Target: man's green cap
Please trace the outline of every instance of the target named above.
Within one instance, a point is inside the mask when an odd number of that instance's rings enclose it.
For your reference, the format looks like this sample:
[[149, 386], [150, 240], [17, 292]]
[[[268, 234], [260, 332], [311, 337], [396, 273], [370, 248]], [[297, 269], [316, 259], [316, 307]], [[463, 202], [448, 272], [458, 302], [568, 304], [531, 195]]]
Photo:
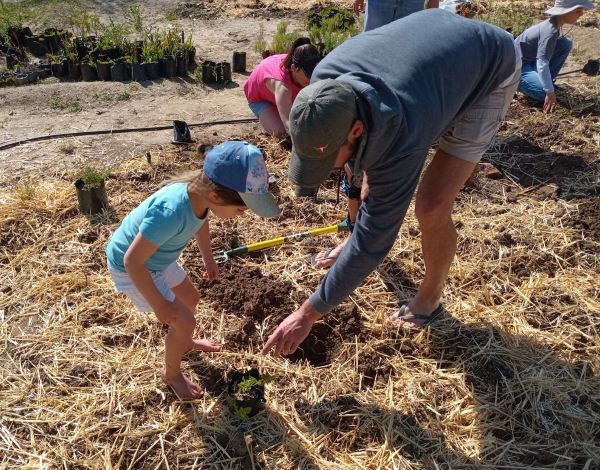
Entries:
[[356, 96], [350, 84], [332, 79], [321, 80], [302, 89], [296, 98], [290, 112], [290, 133], [293, 145], [292, 156], [288, 172], [289, 179], [294, 183], [302, 188], [317, 188], [327, 177], [333, 168], [340, 148], [345, 141], [352, 125], [356, 119], [357, 114], [356, 105]]

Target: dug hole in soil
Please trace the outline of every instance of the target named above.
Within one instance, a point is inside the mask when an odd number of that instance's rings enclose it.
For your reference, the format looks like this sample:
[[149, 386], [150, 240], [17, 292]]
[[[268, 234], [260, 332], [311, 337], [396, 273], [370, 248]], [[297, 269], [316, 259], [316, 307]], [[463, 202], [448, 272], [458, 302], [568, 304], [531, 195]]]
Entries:
[[[290, 282], [272, 275], [263, 275], [260, 269], [241, 266], [231, 261], [221, 269], [220, 279], [216, 281], [201, 279], [195, 280], [201, 293], [202, 302], [206, 302], [216, 311], [224, 311], [227, 315], [225, 330], [225, 348], [229, 350], [255, 352], [261, 349], [268, 337], [285, 317], [294, 312], [303, 298]], [[336, 309], [314, 325], [309, 335], [301, 344], [294, 354], [286, 357], [295, 362], [305, 360], [313, 366], [325, 366], [330, 364], [341, 354], [343, 343], [353, 342], [362, 334], [360, 315], [356, 307]]]

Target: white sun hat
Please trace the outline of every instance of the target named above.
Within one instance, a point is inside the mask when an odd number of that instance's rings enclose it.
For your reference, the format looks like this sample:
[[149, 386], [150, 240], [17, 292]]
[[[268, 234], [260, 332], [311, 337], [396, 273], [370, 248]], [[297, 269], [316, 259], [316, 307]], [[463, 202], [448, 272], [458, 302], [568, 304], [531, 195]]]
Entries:
[[597, 6], [595, 3], [590, 1], [572, 0], [555, 0], [555, 5], [551, 8], [545, 11], [544, 13], [549, 16], [553, 16], [562, 15], [570, 12], [578, 8], [591, 9]]

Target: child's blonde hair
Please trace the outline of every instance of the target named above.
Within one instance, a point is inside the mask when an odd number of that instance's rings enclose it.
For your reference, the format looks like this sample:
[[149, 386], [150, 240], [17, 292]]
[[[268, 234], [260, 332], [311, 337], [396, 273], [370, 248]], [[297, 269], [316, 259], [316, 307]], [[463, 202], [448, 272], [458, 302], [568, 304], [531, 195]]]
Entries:
[[175, 183], [188, 183], [189, 190], [206, 198], [211, 191], [217, 193], [222, 202], [220, 205], [225, 205], [246, 206], [245, 202], [243, 201], [238, 192], [217, 183], [212, 180], [201, 170], [193, 170], [171, 178], [162, 183], [160, 187]]

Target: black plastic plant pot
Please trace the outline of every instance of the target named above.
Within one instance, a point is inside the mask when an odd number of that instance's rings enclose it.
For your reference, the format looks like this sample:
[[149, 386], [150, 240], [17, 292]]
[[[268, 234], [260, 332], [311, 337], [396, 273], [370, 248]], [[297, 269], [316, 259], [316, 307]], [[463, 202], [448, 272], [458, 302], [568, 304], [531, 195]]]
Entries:
[[161, 76], [167, 78], [176, 76], [177, 69], [176, 68], [176, 63], [175, 59], [171, 56], [166, 56], [160, 60], [160, 64]]
[[27, 36], [32, 36], [32, 30], [28, 27], [10, 27], [7, 29], [7, 33], [12, 43], [16, 46], [25, 46]]
[[155, 80], [160, 78], [161, 77], [160, 66], [158, 62], [148, 62], [143, 64], [144, 66], [146, 76], [148, 80]]
[[50, 64], [52, 65], [51, 66], [52, 75], [59, 78], [62, 77], [66, 76], [68, 73], [68, 67], [66, 61], [62, 61], [64, 62]]
[[104, 81], [110, 81], [111, 79], [111, 63], [109, 62], [97, 62], [97, 64], [96, 68], [97, 68], [98, 79]]
[[187, 54], [184, 54], [184, 55], [176, 57], [176, 70], [177, 76], [183, 77], [187, 76], [188, 72], [187, 70], [188, 68], [188, 58]]
[[98, 80], [98, 77], [97, 68], [89, 64], [82, 63], [80, 67], [81, 71], [82, 80], [87, 82], [94, 81]]
[[[238, 371], [234, 371], [228, 381], [227, 388], [227, 403], [231, 412], [236, 416], [244, 420], [253, 417], [265, 408], [266, 404], [264, 384], [262, 383], [259, 371], [255, 367], [245, 372]], [[244, 385], [250, 383], [250, 386]]]
[[147, 79], [145, 68], [143, 64], [138, 64], [134, 63], [131, 67], [132, 67], [132, 80], [139, 82], [146, 81]]
[[202, 81], [205, 83], [217, 83], [216, 63], [211, 61], [204, 61], [202, 64]]
[[246, 71], [246, 53], [244, 52], [233, 52], [232, 68], [234, 73], [245, 73]]
[[26, 46], [33, 55], [37, 57], [42, 57], [48, 53], [48, 49], [46, 45], [45, 38], [42, 36], [31, 36], [26, 39]]
[[91, 187], [92, 188], [86, 186], [83, 180], [79, 179], [75, 183], [77, 194], [79, 211], [84, 214], [89, 215], [98, 214], [109, 207], [107, 194], [104, 181], [97, 186]]
[[111, 77], [112, 81], [129, 81], [131, 78], [131, 70], [129, 64], [122, 62], [112, 64], [111, 69]]
[[226, 84], [232, 82], [231, 65], [229, 62], [220, 62], [222, 63], [218, 64], [218, 69], [220, 69], [220, 74], [218, 70], [217, 74], [219, 79], [219, 83], [221, 83]]
[[78, 63], [73, 62], [69, 62], [68, 65], [68, 75], [70, 79], [78, 80], [79, 79], [81, 75], [80, 64]]
[[196, 50], [195, 48], [191, 48], [187, 50], [188, 62], [188, 66], [189, 66], [195, 63], [195, 58]]
[[109, 48], [105, 49], [101, 49], [98, 51], [100, 56], [102, 56], [112, 60], [114, 60], [120, 57], [121, 57], [122, 53], [120, 49], [118, 48]]

